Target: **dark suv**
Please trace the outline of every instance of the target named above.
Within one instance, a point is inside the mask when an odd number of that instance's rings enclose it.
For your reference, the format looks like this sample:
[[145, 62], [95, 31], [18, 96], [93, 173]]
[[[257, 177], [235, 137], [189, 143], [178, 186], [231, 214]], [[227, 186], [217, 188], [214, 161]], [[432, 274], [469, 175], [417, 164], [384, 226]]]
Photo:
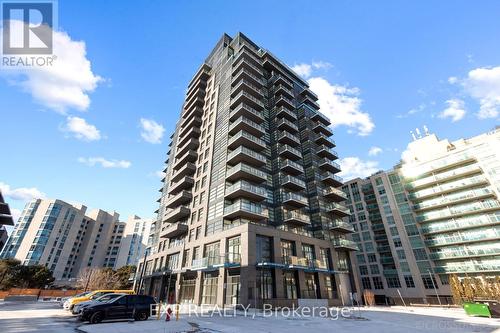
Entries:
[[124, 295], [108, 302], [96, 304], [85, 308], [80, 312], [79, 317], [80, 321], [88, 321], [92, 324], [100, 323], [103, 320], [126, 319], [147, 320], [151, 313], [151, 305], [157, 303], [153, 297], [144, 295]]

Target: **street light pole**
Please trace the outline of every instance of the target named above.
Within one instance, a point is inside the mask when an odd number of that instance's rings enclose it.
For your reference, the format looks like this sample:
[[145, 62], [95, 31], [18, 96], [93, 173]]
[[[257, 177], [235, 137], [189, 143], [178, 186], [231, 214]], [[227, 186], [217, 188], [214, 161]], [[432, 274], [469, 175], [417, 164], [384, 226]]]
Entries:
[[440, 300], [440, 299], [436, 286], [434, 282], [434, 278], [429, 269], [428, 272], [431, 279], [432, 284], [434, 289], [440, 306], [442, 306], [442, 304]]
[[143, 266], [141, 272], [140, 278], [139, 281], [139, 285], [137, 290], [138, 294], [142, 288], [144, 273], [145, 275], [146, 263], [148, 254], [149, 256], [150, 247], [147, 247], [145, 250], [145, 252], [143, 260]]

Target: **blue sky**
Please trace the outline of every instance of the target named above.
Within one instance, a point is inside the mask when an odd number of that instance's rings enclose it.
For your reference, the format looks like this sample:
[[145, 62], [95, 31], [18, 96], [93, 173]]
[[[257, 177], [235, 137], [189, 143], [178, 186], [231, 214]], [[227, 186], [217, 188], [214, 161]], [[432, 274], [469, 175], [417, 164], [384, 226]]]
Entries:
[[59, 1], [58, 29], [59, 61], [68, 63], [64, 69], [34, 73], [0, 71], [0, 101], [2, 156], [0, 167], [0, 182], [9, 203], [16, 210], [22, 209], [25, 200], [38, 195], [84, 203], [91, 207], [118, 211], [124, 219], [129, 213], [151, 218], [156, 207], [161, 183], [157, 174], [163, 167], [169, 138], [182, 105], [186, 85], [198, 67], [224, 32], [233, 35], [239, 30], [301, 72], [320, 96], [320, 103], [334, 122], [335, 138], [347, 177], [367, 175], [376, 170], [389, 168], [397, 162], [410, 139], [409, 131], [425, 124], [440, 137], [454, 139], [476, 135], [498, 125], [500, 104], [500, 26], [498, 1], [247, 1], [169, 1]]

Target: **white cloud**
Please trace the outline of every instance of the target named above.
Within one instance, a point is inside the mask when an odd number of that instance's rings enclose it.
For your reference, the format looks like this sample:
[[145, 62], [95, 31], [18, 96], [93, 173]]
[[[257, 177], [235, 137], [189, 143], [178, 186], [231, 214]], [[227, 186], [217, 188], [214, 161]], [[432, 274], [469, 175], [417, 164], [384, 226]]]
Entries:
[[313, 77], [308, 80], [311, 90], [317, 94], [319, 99], [318, 102], [321, 108], [321, 112], [325, 114], [331, 121], [333, 127], [344, 125], [355, 129], [360, 136], [365, 136], [370, 134], [373, 130], [375, 126], [369, 114], [361, 110], [361, 106], [362, 100], [358, 97], [359, 93], [359, 88], [351, 88], [340, 85], [332, 84], [325, 79], [320, 77]]
[[154, 173], [157, 178], [162, 179], [165, 177], [165, 172], [164, 172], [160, 170], [159, 170]]
[[52, 66], [45, 66], [25, 68], [19, 67], [5, 72], [10, 82], [21, 87], [33, 96], [35, 101], [46, 107], [64, 114], [69, 107], [83, 111], [89, 107], [90, 103], [89, 93], [93, 92], [102, 78], [92, 72], [91, 63], [86, 57], [86, 46], [84, 41], [74, 41], [66, 32], [54, 31], [53, 37], [54, 53], [57, 57], [54, 61]]
[[34, 187], [28, 188], [24, 187], [16, 188], [11, 188], [11, 186], [5, 183], [0, 182], [0, 189], [4, 197], [9, 198], [13, 200], [20, 201], [29, 201], [35, 198], [45, 198], [46, 194]]
[[66, 124], [63, 130], [72, 134], [76, 138], [85, 141], [97, 141], [101, 139], [101, 135], [99, 130], [95, 126], [88, 123], [85, 119], [79, 117], [71, 116], [67, 118]]
[[314, 61], [313, 60], [312, 65], [315, 69], [323, 69], [327, 70], [333, 67], [333, 65], [331, 63], [322, 61]]
[[373, 174], [379, 170], [378, 163], [377, 161], [373, 161], [367, 160], [365, 161], [357, 157], [347, 157], [339, 160], [342, 171], [340, 174], [346, 180], [348, 180], [359, 177], [360, 178], [364, 178], [369, 176]]
[[16, 224], [17, 222], [18, 221], [20, 216], [21, 216], [22, 211], [18, 209], [12, 208], [11, 210], [11, 214], [13, 219]]
[[102, 157], [91, 157], [87, 158], [82, 157], [78, 158], [78, 162], [92, 167], [98, 165], [99, 165], [104, 168], [123, 168], [125, 169], [130, 167], [131, 166], [131, 162], [130, 161], [122, 160], [109, 160]]
[[305, 78], [307, 78], [311, 75], [312, 71], [312, 67], [310, 64], [306, 64], [304, 63], [302, 64], [297, 64], [292, 67], [292, 70], [296, 72], [299, 75]]
[[459, 99], [451, 99], [446, 101], [448, 107], [439, 114], [438, 117], [443, 119], [447, 118], [451, 118], [452, 122], [456, 122], [460, 120], [465, 116], [466, 112], [463, 101]]
[[374, 146], [370, 148], [368, 154], [370, 156], [377, 156], [379, 154], [383, 152], [382, 148], [375, 146]]
[[153, 120], [149, 119], [141, 118], [140, 121], [140, 125], [142, 129], [141, 136], [145, 141], [154, 144], [160, 144], [165, 131], [164, 127]]
[[461, 80], [454, 77], [449, 78], [448, 82], [452, 84], [459, 83], [463, 87], [465, 92], [479, 103], [479, 110], [475, 115], [480, 119], [497, 118], [500, 114], [500, 66], [489, 68], [477, 68], [469, 71], [467, 77]]

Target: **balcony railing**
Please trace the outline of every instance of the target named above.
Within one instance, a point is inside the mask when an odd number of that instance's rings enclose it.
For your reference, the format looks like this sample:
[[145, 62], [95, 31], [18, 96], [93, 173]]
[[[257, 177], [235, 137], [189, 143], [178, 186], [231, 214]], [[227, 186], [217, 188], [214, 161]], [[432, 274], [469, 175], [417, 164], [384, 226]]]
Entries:
[[244, 103], [240, 103], [237, 107], [230, 111], [230, 121], [234, 121], [241, 117], [244, 117], [255, 122], [255, 123], [261, 124], [264, 120], [262, 113]]
[[332, 185], [337, 187], [342, 185], [343, 181], [342, 178], [330, 172], [325, 172], [320, 174], [320, 179], [327, 184]]
[[243, 130], [244, 130], [254, 135], [258, 136], [262, 136], [265, 132], [265, 128], [262, 126], [248, 119], [243, 116], [241, 116], [232, 123], [229, 126], [229, 134], [233, 134], [238, 131]]
[[299, 160], [302, 156], [301, 152], [298, 150], [288, 145], [280, 145], [278, 152], [280, 155], [281, 156], [287, 158], [291, 158], [295, 160]]
[[332, 197], [337, 199], [346, 200], [347, 198], [345, 192], [334, 187], [325, 187], [322, 192], [323, 196], [328, 197]]
[[295, 175], [296, 175], [304, 173], [304, 168], [300, 164], [288, 159], [280, 159], [279, 166], [280, 164], [280, 169], [290, 174]]
[[300, 211], [295, 211], [283, 210], [283, 219], [285, 223], [289, 223], [297, 225], [308, 225], [311, 223], [310, 218], [308, 215], [298, 212]]
[[425, 234], [429, 234], [438, 233], [471, 228], [500, 224], [500, 216], [494, 213], [488, 214], [473, 215], [465, 217], [448, 220], [442, 222], [438, 222], [427, 224], [421, 225], [421, 231]]
[[254, 167], [247, 165], [243, 163], [240, 163], [227, 170], [226, 177], [228, 180], [233, 181], [239, 179], [247, 179], [251, 180], [255, 182], [262, 182], [267, 180], [267, 173]]
[[413, 181], [406, 186], [410, 189], [415, 189], [433, 184], [438, 182], [468, 175], [476, 173], [483, 171], [478, 164], [472, 164], [441, 173], [423, 178]]
[[455, 204], [459, 202], [463, 202], [469, 200], [479, 200], [489, 196], [494, 196], [495, 194], [493, 191], [487, 188], [478, 189], [456, 192], [443, 197], [437, 197], [439, 198], [424, 201], [413, 206], [415, 210], [422, 210], [430, 208], [437, 208], [441, 206], [451, 204]]
[[257, 200], [264, 200], [267, 196], [267, 190], [262, 187], [253, 185], [249, 182], [242, 180], [244, 181], [239, 181], [232, 185], [226, 188], [226, 197], [231, 198], [242, 197], [246, 197], [250, 199]]
[[358, 251], [359, 249], [356, 243], [350, 240], [342, 238], [334, 238], [332, 241], [333, 244], [335, 248], [338, 248], [351, 250]]
[[298, 128], [297, 125], [286, 119], [282, 118], [277, 123], [277, 127], [280, 129], [286, 129], [291, 132], [297, 133], [298, 132]]
[[227, 155], [227, 160], [230, 163], [235, 164], [239, 163], [243, 161], [249, 163], [259, 166], [266, 165], [267, 161], [266, 157], [244, 146], [240, 146]]
[[424, 189], [411, 193], [407, 196], [412, 200], [421, 200], [425, 198], [463, 189], [481, 184], [487, 184], [488, 182], [484, 176], [480, 175], [469, 178], [461, 179], [447, 183], [442, 185]]
[[305, 189], [306, 185], [304, 181], [298, 178], [294, 177], [290, 175], [284, 175], [282, 174], [280, 178], [282, 182], [280, 182], [282, 186], [291, 188], [295, 190]]
[[459, 216], [468, 214], [472, 214], [476, 212], [483, 211], [498, 209], [500, 206], [499, 202], [493, 199], [486, 199], [488, 200], [481, 201], [458, 205], [435, 211], [419, 214], [415, 217], [417, 222], [429, 222], [435, 220], [445, 219], [451, 217]]
[[237, 253], [227, 253], [223, 255], [214, 255], [192, 260], [191, 267], [192, 270], [204, 270], [217, 269], [221, 267], [228, 267], [239, 266], [241, 263], [241, 254]]
[[225, 207], [224, 210], [224, 216], [228, 218], [236, 218], [238, 217], [251, 219], [256, 220], [260, 220], [264, 219], [268, 217], [268, 210], [261, 205], [247, 200], [238, 200], [232, 204]]
[[262, 140], [251, 134], [245, 131], [241, 130], [236, 134], [229, 139], [228, 142], [228, 146], [232, 149], [240, 145], [245, 145], [248, 147], [256, 149], [261, 149], [261, 150], [266, 148], [266, 143]]
[[342, 216], [346, 216], [350, 215], [350, 210], [344, 206], [340, 204], [335, 202], [332, 202], [325, 205], [326, 212], [327, 211], [336, 214], [338, 214]]

